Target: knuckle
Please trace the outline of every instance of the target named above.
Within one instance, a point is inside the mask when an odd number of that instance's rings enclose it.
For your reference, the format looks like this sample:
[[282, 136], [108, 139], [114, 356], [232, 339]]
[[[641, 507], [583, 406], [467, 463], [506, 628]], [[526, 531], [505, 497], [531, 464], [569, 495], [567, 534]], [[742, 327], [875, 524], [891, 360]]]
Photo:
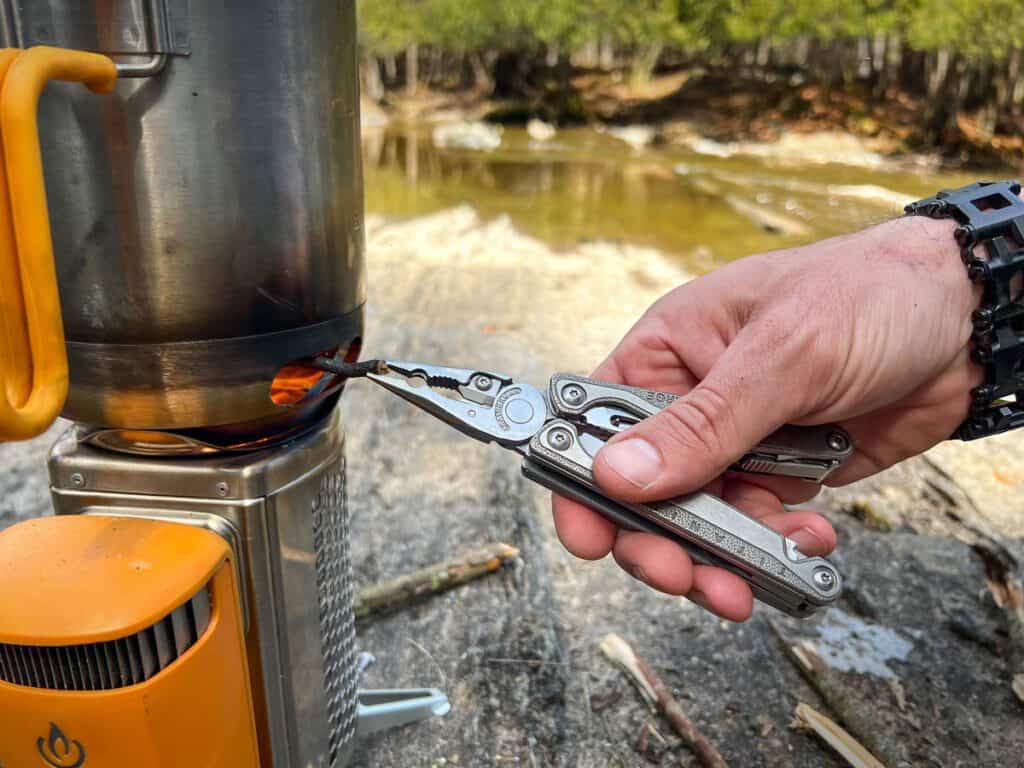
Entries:
[[717, 459], [723, 455], [726, 444], [726, 438], [731, 428], [732, 410], [727, 400], [713, 388], [706, 386], [700, 386], [685, 397], [675, 403], [663, 413], [667, 436], [681, 449], [687, 451], [695, 450]]

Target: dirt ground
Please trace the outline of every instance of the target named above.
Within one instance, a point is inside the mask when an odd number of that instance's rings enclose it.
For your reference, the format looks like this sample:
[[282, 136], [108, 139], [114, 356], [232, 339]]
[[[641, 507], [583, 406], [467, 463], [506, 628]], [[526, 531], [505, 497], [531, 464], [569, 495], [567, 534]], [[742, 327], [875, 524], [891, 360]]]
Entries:
[[[357, 582], [365, 585], [444, 559], [488, 541], [502, 541], [520, 548], [520, 558], [497, 574], [361, 624], [358, 643], [378, 659], [365, 675], [365, 687], [433, 686], [446, 690], [453, 707], [447, 717], [368, 738], [353, 758], [357, 766], [627, 766], [695, 764], [691, 753], [597, 649], [606, 632], [620, 633], [656, 669], [690, 716], [733, 766], [837, 766], [845, 764], [813, 736], [790, 727], [794, 706], [803, 701], [844, 724], [890, 768], [898, 766], [1007, 766], [1024, 764], [1024, 706], [1011, 689], [1014, 672], [1023, 672], [1019, 618], [1006, 608], [1024, 551], [1024, 457], [1020, 435], [968, 445], [950, 444], [863, 483], [823, 495], [821, 503], [841, 534], [835, 561], [849, 585], [839, 606], [801, 623], [760, 607], [743, 626], [724, 623], [682, 600], [653, 593], [607, 562], [583, 563], [569, 556], [556, 541], [546, 494], [520, 477], [515, 455], [473, 442], [366, 382], [352, 382], [344, 398]], [[371, 216], [367, 222], [370, 288], [365, 354], [504, 370], [539, 385], [554, 371], [588, 372], [656, 296], [688, 277], [657, 251], [595, 242], [561, 253], [519, 233], [504, 218], [484, 223], [470, 207], [461, 207], [419, 219], [395, 223]], [[44, 456], [54, 432], [31, 443], [0, 445], [0, 525], [47, 510]], [[816, 673], [803, 676], [785, 650], [802, 640], [811, 644]], [[647, 724], [647, 750], [638, 752], [638, 735]]]

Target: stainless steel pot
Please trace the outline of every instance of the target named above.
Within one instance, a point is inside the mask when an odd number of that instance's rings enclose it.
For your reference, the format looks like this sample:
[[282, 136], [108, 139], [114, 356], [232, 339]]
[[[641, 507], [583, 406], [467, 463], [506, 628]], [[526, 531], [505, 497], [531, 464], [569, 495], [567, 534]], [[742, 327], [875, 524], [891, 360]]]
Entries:
[[214, 3], [183, 0], [14, 0], [0, 5], [0, 25], [6, 46], [50, 45], [105, 53], [116, 60], [122, 73], [113, 95], [99, 98], [76, 85], [53, 83], [40, 101], [40, 133], [70, 369], [70, 392], [63, 415], [76, 421], [123, 428], [174, 429], [287, 419], [291, 411], [270, 401], [270, 385], [280, 367], [296, 358], [353, 343], [361, 334], [365, 291], [355, 9], [353, 0], [224, 0]]

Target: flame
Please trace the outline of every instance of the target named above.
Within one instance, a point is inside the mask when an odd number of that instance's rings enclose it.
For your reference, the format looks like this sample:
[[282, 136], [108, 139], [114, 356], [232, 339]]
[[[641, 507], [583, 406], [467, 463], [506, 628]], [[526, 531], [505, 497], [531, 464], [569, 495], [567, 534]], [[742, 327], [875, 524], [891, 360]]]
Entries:
[[39, 737], [37, 741], [37, 748], [45, 763], [53, 768], [79, 768], [85, 763], [86, 755], [82, 744], [76, 740], [69, 740], [60, 728], [52, 721], [47, 739]]
[[304, 399], [311, 389], [317, 385], [323, 377], [331, 375], [323, 371], [299, 364], [288, 364], [278, 371], [271, 385], [270, 395], [272, 402], [278, 405], [293, 405]]
[[[302, 401], [317, 389], [321, 392], [333, 383], [335, 376], [305, 364], [302, 359], [283, 366], [276, 374], [270, 389], [270, 398], [276, 405], [283, 406], [293, 405]], [[344, 361], [355, 362], [360, 355], [361, 343], [357, 338], [344, 351]], [[337, 357], [342, 348], [336, 348], [320, 353]]]
[[[56, 724], [51, 722], [48, 743], [47, 745], [51, 754], [59, 759], [66, 757], [70, 749], [70, 744], [67, 738], [61, 730]], [[60, 748], [58, 753], [58, 743]]]

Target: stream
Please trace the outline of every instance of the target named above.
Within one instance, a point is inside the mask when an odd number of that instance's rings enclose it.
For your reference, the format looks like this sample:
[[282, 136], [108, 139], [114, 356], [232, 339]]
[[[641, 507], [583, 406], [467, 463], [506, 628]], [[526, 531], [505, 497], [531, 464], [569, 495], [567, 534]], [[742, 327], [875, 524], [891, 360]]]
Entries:
[[[655, 247], [682, 260], [687, 269], [699, 273], [746, 254], [799, 244], [858, 229], [901, 213], [903, 203], [945, 188], [960, 186], [974, 179], [969, 173], [939, 171], [929, 166], [880, 161], [870, 167], [735, 154], [727, 147], [707, 142], [700, 152], [674, 145], [635, 147], [609, 134], [590, 127], [563, 129], [546, 141], [533, 140], [523, 128], [504, 128], [498, 148], [487, 150], [435, 146], [430, 125], [397, 125], [366, 133], [363, 142], [367, 212], [394, 217], [412, 217], [470, 202], [485, 217], [507, 214], [519, 229], [558, 247], [589, 240], [621, 241]], [[989, 176], [1013, 177], [1012, 170]]]

